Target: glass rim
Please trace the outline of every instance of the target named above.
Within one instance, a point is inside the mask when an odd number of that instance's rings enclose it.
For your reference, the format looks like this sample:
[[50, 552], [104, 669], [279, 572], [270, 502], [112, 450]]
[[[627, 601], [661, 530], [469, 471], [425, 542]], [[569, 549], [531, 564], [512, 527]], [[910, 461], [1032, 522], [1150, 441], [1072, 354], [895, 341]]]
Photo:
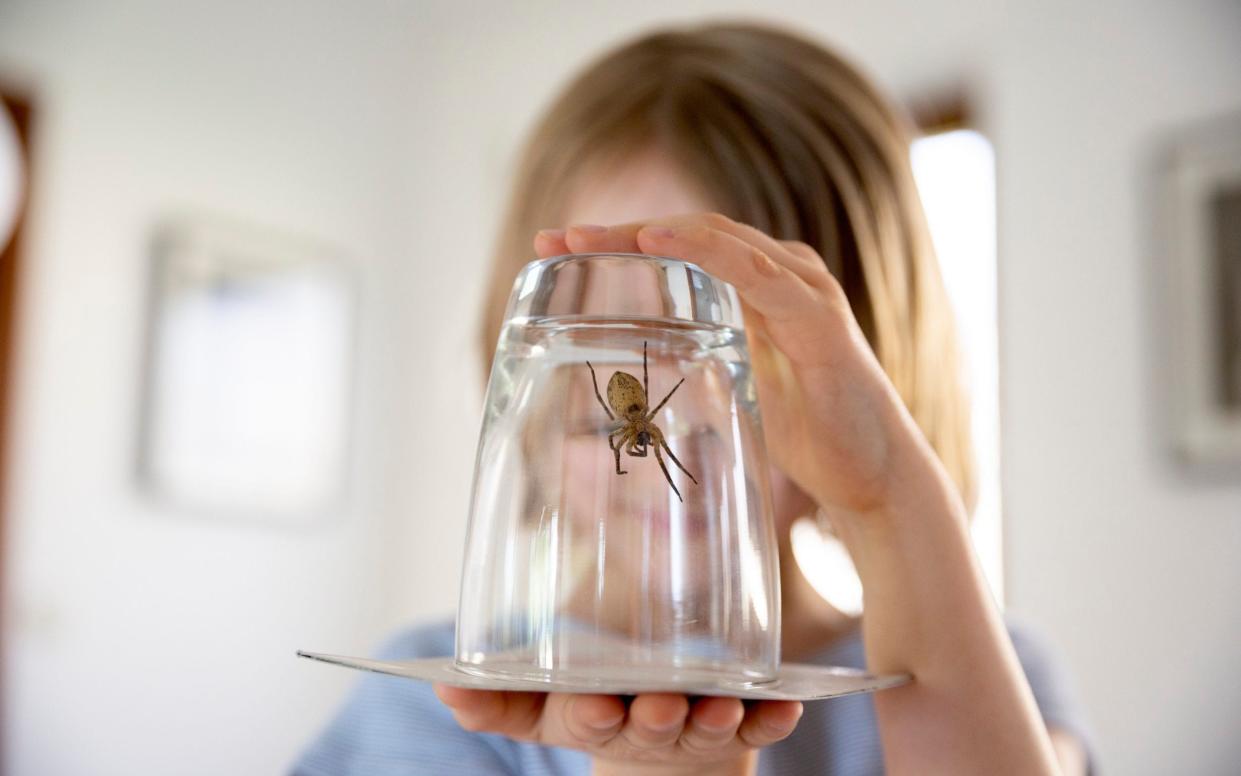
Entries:
[[[617, 313], [617, 317], [724, 327], [744, 332], [745, 326], [738, 293], [731, 283], [710, 273], [697, 263], [686, 259], [647, 253], [598, 251], [583, 253], [567, 253], [533, 260], [522, 266], [515, 278], [503, 320], [507, 323], [522, 320], [580, 317], [588, 313], [563, 300], [552, 304], [546, 296], [560, 281], [561, 273], [579, 266], [586, 272], [600, 271], [599, 280], [606, 286], [611, 272], [623, 286], [622, 274], [626, 269], [645, 268], [658, 278], [662, 310], [655, 314]], [[596, 311], [588, 314], [610, 316], [608, 312]], [[569, 283], [576, 282], [572, 275], [568, 275]], [[553, 313], [550, 306], [560, 308]]]
[[617, 252], [598, 251], [582, 253], [567, 253], [530, 261], [525, 266], [537, 265], [544, 268], [558, 264], [580, 259], [601, 258], [613, 258], [652, 261], [676, 265], [684, 265], [696, 270], [721, 283], [728, 285], [726, 281], [711, 275], [697, 263], [684, 259], [656, 254], [650, 254], [621, 251]]

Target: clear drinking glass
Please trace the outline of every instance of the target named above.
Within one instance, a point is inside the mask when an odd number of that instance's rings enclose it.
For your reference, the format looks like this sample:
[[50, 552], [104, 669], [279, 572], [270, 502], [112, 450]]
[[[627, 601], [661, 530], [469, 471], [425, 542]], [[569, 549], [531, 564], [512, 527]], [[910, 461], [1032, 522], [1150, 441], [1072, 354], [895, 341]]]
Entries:
[[533, 261], [521, 271], [512, 290], [488, 385], [478, 450], [457, 622], [455, 668], [480, 678], [605, 686], [641, 680], [741, 688], [775, 680], [780, 668], [779, 582], [766, 454], [739, 301], [734, 289], [689, 262], [640, 254], [578, 254]]
[[527, 265], [516, 279], [492, 367], [479, 443], [457, 620], [455, 655], [382, 660], [299, 650], [303, 657], [352, 668], [465, 687], [499, 690], [614, 693], [665, 692], [805, 701], [879, 690], [909, 682], [909, 675], [876, 675], [846, 667], [780, 663], [779, 579], [766, 454], [738, 296], [731, 286], [680, 260], [636, 254], [580, 254], [550, 258]]

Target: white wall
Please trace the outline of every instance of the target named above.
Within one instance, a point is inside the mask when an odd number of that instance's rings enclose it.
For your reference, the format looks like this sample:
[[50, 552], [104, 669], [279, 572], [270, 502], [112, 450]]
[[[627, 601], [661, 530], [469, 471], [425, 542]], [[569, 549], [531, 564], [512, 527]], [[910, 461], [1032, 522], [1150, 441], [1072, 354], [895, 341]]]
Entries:
[[[7, 625], [5, 678], [6, 774], [278, 773], [339, 700], [354, 675], [294, 657], [298, 647], [351, 653], [370, 650], [391, 628], [416, 617], [451, 613], [477, 419], [475, 363], [454, 357], [469, 346], [474, 272], [462, 272], [458, 255], [434, 253], [419, 235], [441, 229], [438, 213], [421, 169], [433, 156], [423, 53], [410, 12], [334, 4], [264, 13], [239, 4], [27, 3], [0, 5], [0, 70], [8, 81], [33, 87], [39, 110], [36, 156], [39, 172], [26, 262], [5, 566], [13, 616]], [[288, 532], [255, 524], [214, 522], [162, 511], [136, 494], [132, 479], [148, 241], [155, 218], [179, 210], [227, 214], [344, 246], [365, 278], [356, 411], [359, 425], [351, 507], [323, 525]], [[470, 233], [458, 242], [460, 256], [478, 256], [483, 236]], [[476, 198], [466, 184], [451, 195], [464, 203]], [[430, 525], [432, 540], [414, 541]]]
[[1172, 359], [1161, 352], [1168, 323], [1157, 286], [1169, 260], [1155, 243], [1150, 176], [1163, 134], [1188, 122], [1241, 110], [1241, 6], [1234, 3], [1125, 3], [1096, 4], [1088, 14], [1072, 4], [1031, 4], [1009, 18], [1006, 50], [994, 70], [991, 111], [999, 154], [1000, 307], [1006, 537], [1010, 550], [1009, 594], [1015, 609], [1030, 615], [1063, 647], [1095, 716], [1104, 764], [1115, 774], [1234, 774], [1241, 759], [1241, 689], [1237, 661], [1241, 646], [1241, 472], [1215, 481], [1197, 481], [1177, 471], [1161, 438], [1161, 387]]
[[[603, 4], [547, 3], [534, 15], [498, 3], [486, 11], [447, 3], [303, 3], [259, 12], [240, 4], [9, 3], [0, 7], [0, 75], [38, 86], [40, 175], [27, 263], [6, 564], [12, 608], [5, 668], [7, 767], [14, 774], [273, 772], [280, 769], [330, 713], [353, 676], [292, 658], [294, 648], [363, 651], [400, 622], [452, 611], [480, 398], [472, 338], [479, 279], [519, 135], [564, 77], [602, 47], [656, 21], [697, 17], [720, 3], [631, 1], [623, 19]], [[1231, 593], [1241, 587], [1241, 486], [1191, 484], [1167, 464], [1156, 441], [1149, 220], [1140, 196], [1151, 137], [1166, 125], [1236, 107], [1241, 97], [1237, 6], [1224, 3], [996, 4], [975, 0], [860, 3], [787, 1], [770, 5], [854, 54], [887, 85], [906, 93], [964, 76], [978, 83], [999, 172], [1003, 450], [1010, 609], [1040, 627], [1066, 655], [1097, 726], [1100, 758], [1112, 774], [1224, 773], [1241, 752], [1225, 726], [1241, 717], [1233, 654], [1241, 644], [1241, 621]], [[198, 521], [156, 511], [131, 486], [146, 229], [170, 206], [238, 214], [347, 245], [367, 277], [354, 500], [337, 521], [302, 533]]]

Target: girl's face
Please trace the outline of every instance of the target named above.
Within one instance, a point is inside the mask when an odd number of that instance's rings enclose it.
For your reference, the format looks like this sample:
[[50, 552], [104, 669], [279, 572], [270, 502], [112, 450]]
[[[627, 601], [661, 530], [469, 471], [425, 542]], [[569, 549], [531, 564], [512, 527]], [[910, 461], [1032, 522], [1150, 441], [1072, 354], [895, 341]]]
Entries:
[[[687, 181], [677, 173], [675, 165], [666, 157], [655, 151], [648, 151], [635, 157], [614, 174], [586, 180], [569, 200], [566, 215], [565, 226], [575, 224], [618, 224], [688, 212], [703, 212], [719, 209], [713, 203], [701, 197]], [[776, 532], [782, 544], [786, 542], [793, 520], [814, 510], [812, 500], [774, 465], [769, 464]], [[672, 383], [652, 373], [652, 391], [657, 384], [666, 391]], [[586, 386], [582, 386], [583, 401], [594, 401], [593, 395]], [[655, 476], [662, 477], [657, 468], [652, 466], [643, 469], [654, 469]], [[600, 380], [606, 382], [609, 373], [599, 375]]]

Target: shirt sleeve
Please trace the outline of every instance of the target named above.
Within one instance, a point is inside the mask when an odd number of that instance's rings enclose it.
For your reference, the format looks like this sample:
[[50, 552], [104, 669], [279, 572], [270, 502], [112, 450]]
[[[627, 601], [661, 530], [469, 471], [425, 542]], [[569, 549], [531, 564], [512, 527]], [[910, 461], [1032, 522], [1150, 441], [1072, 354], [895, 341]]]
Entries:
[[[517, 772], [508, 751], [512, 743], [499, 736], [467, 732], [458, 725], [448, 708], [439, 701], [429, 683], [363, 671], [345, 704], [294, 764], [289, 776], [433, 776], [468, 773], [483, 776], [511, 776]], [[411, 631], [391, 639], [375, 656], [380, 659], [403, 659], [434, 656], [437, 652], [421, 632]]]
[[1063, 663], [1048, 643], [1025, 625], [1016, 625], [1009, 621], [1009, 633], [1045, 724], [1050, 728], [1057, 728], [1073, 734], [1082, 745], [1087, 761], [1087, 773], [1092, 774], [1096, 772], [1092, 732]]

